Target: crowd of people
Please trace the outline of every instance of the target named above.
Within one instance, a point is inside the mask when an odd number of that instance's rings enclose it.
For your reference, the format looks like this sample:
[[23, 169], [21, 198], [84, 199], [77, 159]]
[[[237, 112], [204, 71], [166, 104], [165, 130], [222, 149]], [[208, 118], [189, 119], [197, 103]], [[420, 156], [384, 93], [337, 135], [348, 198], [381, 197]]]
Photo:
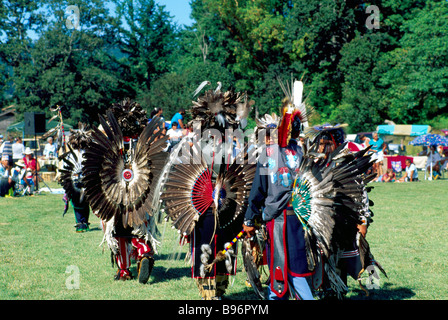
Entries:
[[[31, 148], [25, 146], [21, 137], [14, 137], [10, 134], [3, 142], [3, 136], [0, 136], [0, 155], [1, 159], [0, 172], [0, 197], [12, 197], [22, 195], [28, 195], [33, 196], [38, 191], [40, 166], [35, 154]], [[43, 157], [49, 159], [57, 157], [57, 146], [54, 142], [54, 138], [48, 137], [43, 153]]]
[[[372, 172], [377, 173], [375, 182], [414, 182], [419, 181], [418, 173], [418, 169], [411, 159], [410, 157], [405, 160], [406, 168], [388, 168], [384, 172], [385, 151], [388, 145], [379, 136], [377, 132], [373, 132], [372, 139], [363, 134], [359, 136], [363, 146], [365, 148], [371, 146], [370, 151], [375, 162], [372, 168]], [[442, 176], [442, 172], [447, 170], [448, 162], [448, 150], [440, 146], [431, 145], [420, 154], [428, 157], [425, 168], [426, 173], [430, 178], [432, 173], [432, 178], [437, 179]], [[401, 177], [397, 176], [401, 173]]]

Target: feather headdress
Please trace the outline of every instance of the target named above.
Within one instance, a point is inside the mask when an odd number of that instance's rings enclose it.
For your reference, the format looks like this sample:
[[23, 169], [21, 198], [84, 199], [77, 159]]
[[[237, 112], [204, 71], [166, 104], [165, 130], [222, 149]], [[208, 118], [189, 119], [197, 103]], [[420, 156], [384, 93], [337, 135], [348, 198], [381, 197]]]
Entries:
[[[224, 92], [221, 91], [221, 84], [218, 82], [218, 88], [206, 91], [202, 96], [198, 97], [197, 101], [192, 102], [191, 112], [193, 121], [201, 121], [202, 127], [208, 129], [215, 128], [220, 130], [230, 128], [236, 129], [239, 128], [244, 128], [247, 124], [247, 119], [254, 103], [254, 100], [249, 100], [246, 93], [235, 92], [231, 90]], [[195, 92], [195, 95], [199, 93], [206, 85], [211, 83], [207, 81], [204, 81]]]
[[78, 125], [78, 129], [76, 130], [71, 128], [70, 130], [70, 134], [68, 138], [68, 143], [70, 144], [72, 148], [78, 150], [82, 150], [86, 149], [88, 145], [91, 141], [91, 132], [89, 127], [87, 124], [79, 122]]
[[291, 137], [296, 136], [305, 129], [308, 125], [309, 118], [312, 112], [311, 108], [307, 108], [305, 103], [303, 100], [303, 82], [296, 80], [290, 86], [286, 86], [279, 80], [280, 85], [285, 95], [285, 97], [282, 102], [281, 113], [281, 120], [279, 125], [278, 142], [281, 147], [286, 147]]
[[138, 137], [147, 125], [148, 121], [146, 111], [136, 102], [128, 98], [127, 98], [122, 101], [118, 103], [114, 103], [109, 110], [112, 112], [121, 130], [124, 137]]

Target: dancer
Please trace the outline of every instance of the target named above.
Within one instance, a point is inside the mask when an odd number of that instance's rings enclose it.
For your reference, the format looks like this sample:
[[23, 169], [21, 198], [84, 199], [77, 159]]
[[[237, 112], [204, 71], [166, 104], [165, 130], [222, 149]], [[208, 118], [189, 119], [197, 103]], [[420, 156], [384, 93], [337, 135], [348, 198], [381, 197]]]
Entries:
[[323, 272], [316, 272], [313, 282], [315, 288], [322, 289], [323, 297], [336, 296], [341, 299], [347, 291], [347, 273], [357, 281], [368, 265], [376, 265], [383, 272], [382, 267], [374, 260], [366, 240], [367, 225], [371, 222], [372, 213], [370, 209], [371, 202], [367, 196], [367, 183], [375, 178], [376, 172], [370, 175], [366, 174], [374, 162], [368, 154], [369, 148], [354, 153], [350, 152], [344, 138], [343, 126], [327, 124], [310, 128], [305, 132], [311, 147], [305, 156], [294, 184], [293, 195], [293, 208], [305, 228], [305, 235], [309, 265], [315, 268], [321, 268]]
[[90, 207], [85, 196], [84, 187], [82, 180], [82, 156], [91, 139], [89, 129], [85, 124], [79, 123], [78, 126], [78, 130], [70, 129], [70, 134], [67, 146], [69, 150], [59, 157], [59, 161], [63, 161], [63, 167], [59, 170], [60, 174], [59, 182], [63, 186], [65, 193], [63, 199], [65, 202], [65, 207], [63, 217], [66, 213], [70, 203], [72, 204], [75, 216], [76, 225], [75, 226], [76, 233], [81, 233], [89, 230], [89, 225]]
[[[271, 300], [285, 299], [290, 298], [304, 300], [314, 300], [313, 295], [306, 278], [312, 275], [313, 270], [308, 267], [304, 234], [303, 228], [294, 213], [291, 201], [291, 194], [294, 178], [297, 173], [303, 154], [302, 148], [296, 142], [307, 120], [308, 115], [301, 101], [301, 94], [294, 96], [285, 92], [287, 96], [284, 101], [281, 119], [274, 115], [266, 115], [261, 119], [257, 120], [258, 129], [266, 132], [266, 144], [265, 151], [266, 157], [260, 156], [249, 199], [249, 205], [245, 214], [244, 229], [250, 238], [254, 236], [256, 223], [265, 223], [267, 231], [266, 256], [270, 273], [270, 279], [268, 297]], [[294, 86], [302, 86], [297, 81]]]
[[129, 99], [126, 99], [120, 103], [114, 104], [106, 113], [106, 117], [100, 116], [99, 118], [103, 132], [94, 126], [92, 128], [92, 138], [85, 151], [83, 165], [83, 179], [86, 197], [94, 212], [102, 221], [104, 232], [103, 242], [106, 242], [111, 251], [112, 258], [119, 268], [114, 279], [119, 280], [128, 280], [134, 278], [130, 271], [131, 255], [137, 259], [138, 281], [143, 284], [147, 283], [154, 264], [154, 258], [157, 242], [156, 238], [157, 234], [152, 210], [154, 190], [158, 182], [158, 178], [168, 156], [164, 150], [167, 144], [166, 139], [162, 134], [163, 121], [156, 116], [147, 126], [146, 113], [139, 104]]
[[227, 146], [222, 143], [225, 129], [234, 130], [239, 128], [242, 121], [246, 119], [253, 102], [248, 100], [246, 94], [235, 93], [231, 91], [223, 92], [218, 89], [206, 92], [195, 101], [191, 111], [193, 122], [201, 125], [199, 133], [192, 142], [185, 136], [172, 152], [173, 159], [177, 159], [176, 163], [168, 166], [164, 180], [161, 198], [168, 217], [184, 239], [188, 239], [190, 246], [192, 269], [192, 276], [197, 285], [202, 299], [207, 300], [221, 299], [227, 289], [229, 276], [236, 273], [236, 240], [242, 236], [242, 219], [256, 166], [247, 162], [250, 157], [246, 148], [231, 162], [227, 161]]

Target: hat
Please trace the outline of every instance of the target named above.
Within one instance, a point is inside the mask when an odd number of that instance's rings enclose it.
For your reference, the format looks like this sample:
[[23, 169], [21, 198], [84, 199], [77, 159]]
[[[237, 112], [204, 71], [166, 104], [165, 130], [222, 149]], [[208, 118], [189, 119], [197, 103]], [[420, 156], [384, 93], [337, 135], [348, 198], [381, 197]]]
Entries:
[[24, 167], [25, 165], [24, 161], [21, 159], [17, 161], [16, 164], [16, 165], [20, 167]]
[[28, 147], [26, 147], [24, 154], [26, 155], [33, 154], [32, 150]]

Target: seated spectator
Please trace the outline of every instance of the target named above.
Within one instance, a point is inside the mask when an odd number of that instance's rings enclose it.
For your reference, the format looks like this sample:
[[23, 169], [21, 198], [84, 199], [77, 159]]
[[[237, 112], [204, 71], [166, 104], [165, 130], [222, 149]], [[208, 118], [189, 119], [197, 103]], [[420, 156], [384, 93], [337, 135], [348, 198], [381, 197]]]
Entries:
[[9, 156], [4, 154], [1, 158], [0, 165], [0, 196], [2, 197], [6, 196], [8, 197], [12, 196], [14, 185], [15, 183], [12, 178], [12, 171], [11, 173], [12, 168], [9, 163]]
[[180, 141], [183, 135], [182, 129], [178, 128], [178, 124], [177, 122], [173, 122], [171, 125], [171, 129], [168, 130], [166, 134], [168, 137], [169, 142], [170, 140], [171, 149], [175, 147]]
[[54, 142], [53, 137], [49, 137], [47, 140], [48, 143], [45, 146], [45, 150], [44, 148], [43, 154], [46, 158], [50, 158], [57, 157], [57, 146]]
[[409, 182], [418, 181], [418, 174], [416, 166], [412, 162], [410, 159], [406, 159], [406, 166], [405, 173], [402, 178], [399, 179], [395, 181], [398, 182], [405, 182], [403, 181]]
[[28, 146], [25, 150], [25, 156], [23, 159], [25, 165], [25, 169], [27, 170], [27, 177], [29, 180], [32, 176], [32, 180], [36, 189], [38, 189], [38, 171], [40, 171], [39, 163], [37, 161], [34, 157], [33, 153], [29, 147]]
[[396, 175], [392, 168], [388, 169], [387, 169], [386, 173], [383, 175], [381, 181], [384, 182], [395, 182], [396, 180]]

